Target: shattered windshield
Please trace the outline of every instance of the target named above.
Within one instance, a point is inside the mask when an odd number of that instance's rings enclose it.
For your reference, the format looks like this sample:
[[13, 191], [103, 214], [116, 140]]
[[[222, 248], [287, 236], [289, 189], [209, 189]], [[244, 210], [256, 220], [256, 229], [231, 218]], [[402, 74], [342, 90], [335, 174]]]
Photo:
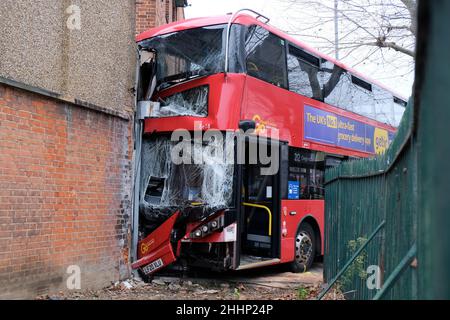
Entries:
[[[228, 207], [232, 197], [233, 174], [234, 168], [232, 164], [227, 163], [226, 158], [229, 154], [215, 152], [219, 146], [214, 142], [206, 143], [194, 147], [191, 141], [181, 142], [172, 142], [169, 136], [157, 136], [143, 141], [142, 156], [141, 187], [141, 206], [145, 211], [154, 212], [154, 209], [172, 207], [185, 207], [196, 203], [208, 208]], [[184, 146], [182, 150], [189, 150], [183, 157], [190, 159], [190, 164], [177, 164], [172, 161], [172, 153], [179, 143], [185, 143], [190, 145]]]
[[[157, 58], [157, 82], [158, 90], [164, 89], [173, 85], [196, 77], [223, 72], [224, 67], [227, 25], [223, 24], [190, 29], [161, 36], [142, 41], [139, 46], [148, 50], [155, 50]], [[238, 41], [242, 35], [238, 32], [243, 32], [243, 28], [238, 25], [234, 25], [231, 29], [230, 44], [230, 70], [236, 70], [236, 56], [239, 48]]]
[[182, 31], [154, 38], [143, 42], [141, 46], [145, 48], [150, 48], [156, 50], [157, 54], [157, 84], [163, 88], [190, 78], [215, 73], [222, 72], [223, 66], [225, 48], [224, 41], [227, 28], [223, 25], [217, 25]]

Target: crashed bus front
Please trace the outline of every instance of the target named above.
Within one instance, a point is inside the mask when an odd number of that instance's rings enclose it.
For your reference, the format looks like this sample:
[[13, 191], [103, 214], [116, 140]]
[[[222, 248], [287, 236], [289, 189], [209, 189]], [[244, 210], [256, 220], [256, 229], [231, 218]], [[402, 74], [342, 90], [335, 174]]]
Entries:
[[[140, 60], [138, 91], [139, 106], [146, 108], [148, 117], [145, 124], [141, 150], [141, 166], [139, 204], [139, 238], [137, 260], [132, 266], [148, 275], [178, 260], [183, 265], [197, 265], [224, 271], [237, 265], [233, 258], [237, 236], [237, 223], [235, 183], [234, 144], [226, 145], [226, 132], [235, 129], [239, 118], [239, 102], [243, 84], [242, 67], [236, 59], [232, 57], [231, 69], [235, 74], [231, 87], [225, 83], [224, 69], [228, 28], [226, 23], [208, 26], [196, 26], [183, 30], [160, 34], [156, 30], [154, 36], [138, 41]], [[233, 41], [243, 35], [243, 26], [235, 25], [230, 28], [230, 37]], [[216, 129], [211, 137], [203, 137], [202, 131]], [[237, 47], [230, 42], [230, 53], [236, 58]], [[188, 137], [178, 136], [181, 128]], [[195, 137], [200, 131], [200, 139]]]
[[139, 267], [155, 261], [156, 269], [153, 265], [144, 269], [144, 271], [152, 271], [169, 264], [180, 258], [185, 262], [195, 264], [200, 261], [199, 256], [205, 253], [209, 263], [219, 269], [225, 269], [231, 266], [231, 257], [222, 255], [223, 250], [229, 250], [227, 243], [236, 240], [233, 202], [234, 162], [227, 163], [226, 153], [221, 152], [222, 146], [217, 146], [217, 140], [206, 142], [195, 143], [194, 139], [180, 142], [172, 141], [171, 135], [155, 134], [144, 139], [142, 150], [140, 210], [140, 242], [138, 248], [139, 260], [134, 266]]

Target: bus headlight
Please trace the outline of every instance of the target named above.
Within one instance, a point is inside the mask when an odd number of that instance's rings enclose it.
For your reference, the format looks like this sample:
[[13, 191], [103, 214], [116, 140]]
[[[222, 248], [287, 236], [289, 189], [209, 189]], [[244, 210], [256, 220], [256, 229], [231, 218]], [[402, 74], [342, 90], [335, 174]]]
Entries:
[[198, 238], [199, 238], [203, 235], [202, 234], [201, 230], [197, 230], [194, 232], [194, 236]]
[[222, 215], [200, 226], [191, 233], [190, 238], [200, 238], [204, 237], [221, 228], [224, 226], [224, 216]]

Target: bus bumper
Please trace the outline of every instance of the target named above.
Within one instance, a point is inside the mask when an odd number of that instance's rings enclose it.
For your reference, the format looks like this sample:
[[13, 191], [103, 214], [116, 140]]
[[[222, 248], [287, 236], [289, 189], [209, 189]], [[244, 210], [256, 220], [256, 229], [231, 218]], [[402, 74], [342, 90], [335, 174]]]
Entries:
[[145, 275], [149, 275], [164, 267], [166, 267], [176, 261], [177, 258], [173, 250], [172, 244], [170, 240], [172, 229], [179, 215], [178, 211], [147, 237], [138, 243], [138, 260], [131, 265], [133, 269], [141, 269]]

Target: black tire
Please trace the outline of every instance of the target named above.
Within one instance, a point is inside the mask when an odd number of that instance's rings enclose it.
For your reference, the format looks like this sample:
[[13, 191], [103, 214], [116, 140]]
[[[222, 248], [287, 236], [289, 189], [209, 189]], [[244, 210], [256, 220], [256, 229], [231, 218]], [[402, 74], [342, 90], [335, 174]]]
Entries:
[[294, 248], [295, 252], [294, 259], [290, 266], [292, 272], [296, 273], [300, 273], [305, 272], [310, 269], [314, 261], [316, 254], [316, 236], [314, 231], [310, 224], [306, 223], [302, 223], [299, 228], [296, 235]]
[[138, 273], [142, 280], [146, 283], [151, 283], [153, 279], [153, 276], [151, 275], [147, 275], [140, 269], [138, 269]]

